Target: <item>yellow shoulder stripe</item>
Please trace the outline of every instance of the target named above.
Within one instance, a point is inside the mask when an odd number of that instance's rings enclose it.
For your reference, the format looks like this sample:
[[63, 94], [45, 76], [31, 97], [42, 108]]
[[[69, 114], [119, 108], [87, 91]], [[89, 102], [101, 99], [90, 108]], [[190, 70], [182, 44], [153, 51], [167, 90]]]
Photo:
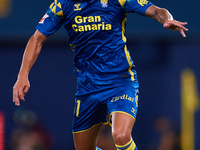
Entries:
[[125, 4], [126, 0], [118, 0], [121, 6], [123, 6]]
[[50, 7], [49, 7], [54, 14], [59, 16], [63, 16], [63, 14], [62, 7], [60, 1], [59, 4], [57, 0], [55, 0], [54, 3], [51, 4]]
[[57, 6], [61, 9], [62, 9], [61, 4], [62, 3], [58, 3]]

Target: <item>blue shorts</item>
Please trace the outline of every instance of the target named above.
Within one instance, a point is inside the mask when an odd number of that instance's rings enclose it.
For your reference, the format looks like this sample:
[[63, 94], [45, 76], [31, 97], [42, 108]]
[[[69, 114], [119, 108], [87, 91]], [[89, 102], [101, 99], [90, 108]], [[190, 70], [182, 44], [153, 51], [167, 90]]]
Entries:
[[115, 112], [120, 112], [125, 113], [131, 116], [136, 120], [136, 116], [138, 107], [138, 84], [137, 80], [132, 82], [127, 82], [116, 85], [116, 86], [94, 92], [88, 94], [76, 96], [75, 101], [76, 103], [74, 111], [73, 122], [73, 133], [77, 133], [86, 131], [96, 125], [101, 124], [108, 122], [107, 119], [108, 113], [110, 116]]

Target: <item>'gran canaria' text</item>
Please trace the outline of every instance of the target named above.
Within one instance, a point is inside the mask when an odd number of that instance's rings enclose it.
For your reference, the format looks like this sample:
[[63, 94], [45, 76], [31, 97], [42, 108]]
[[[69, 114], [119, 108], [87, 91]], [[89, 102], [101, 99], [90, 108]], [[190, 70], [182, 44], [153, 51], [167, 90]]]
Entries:
[[[87, 16], [89, 17], [76, 16], [74, 19], [76, 24], [72, 24], [72, 27], [75, 32], [91, 31], [92, 30], [111, 30], [112, 28], [111, 24], [106, 24], [105, 22], [101, 22], [101, 17], [99, 16]], [[92, 23], [90, 24], [87, 23]]]

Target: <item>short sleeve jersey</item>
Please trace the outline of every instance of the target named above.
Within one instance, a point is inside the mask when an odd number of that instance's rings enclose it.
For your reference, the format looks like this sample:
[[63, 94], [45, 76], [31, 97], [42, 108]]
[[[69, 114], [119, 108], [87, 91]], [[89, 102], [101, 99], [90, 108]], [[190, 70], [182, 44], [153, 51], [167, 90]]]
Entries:
[[145, 0], [74, 0], [55, 0], [49, 7], [46, 13], [40, 21], [36, 27], [40, 32], [46, 36], [48, 36], [52, 34], [56, 31], [63, 25], [67, 32], [69, 36], [69, 42], [71, 47], [75, 54], [74, 57], [74, 62], [75, 68], [74, 73], [80, 81], [95, 84], [111, 84], [120, 80], [132, 81], [136, 80], [136, 73], [134, 69], [134, 65], [126, 45], [125, 29], [126, 23], [126, 17], [128, 13], [136, 13], [144, 15], [148, 7], [153, 4]]

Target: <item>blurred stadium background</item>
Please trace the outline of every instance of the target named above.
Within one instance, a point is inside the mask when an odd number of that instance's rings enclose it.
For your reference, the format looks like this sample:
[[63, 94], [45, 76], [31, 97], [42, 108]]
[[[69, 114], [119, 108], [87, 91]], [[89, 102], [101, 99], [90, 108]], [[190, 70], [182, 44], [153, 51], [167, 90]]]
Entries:
[[[200, 2], [196, 0], [171, 0], [167, 1], [163, 0], [151, 0], [158, 6], [167, 8], [173, 15], [175, 19], [182, 21], [187, 21], [189, 30], [186, 34], [188, 38], [182, 38], [180, 33], [164, 29], [162, 25], [151, 19], [134, 14], [129, 14], [127, 22], [126, 34], [128, 41], [128, 46], [135, 64], [138, 73], [140, 85], [139, 106], [137, 121], [133, 130], [134, 139], [140, 150], [200, 150], [200, 111], [199, 104], [200, 70], [200, 21], [199, 16], [200, 12], [199, 8]], [[51, 1], [47, 0], [34, 0], [29, 1], [25, 0], [0, 0], [0, 150], [29, 150], [30, 145], [34, 145], [34, 150], [42, 149], [43, 150], [74, 150], [71, 130], [72, 118], [74, 103], [74, 94], [76, 91], [76, 79], [73, 73], [73, 53], [68, 45], [68, 36], [63, 28], [49, 38], [44, 45], [41, 53], [36, 63], [33, 67], [30, 74], [31, 89], [26, 96], [26, 102], [21, 103], [21, 107], [16, 107], [12, 102], [12, 88], [16, 80], [20, 66], [24, 49], [29, 37], [34, 33], [36, 25], [46, 11]], [[102, 141], [110, 138], [110, 130], [107, 126], [102, 131], [98, 144], [104, 148]], [[112, 150], [112, 148], [107, 148], [107, 150]]]

